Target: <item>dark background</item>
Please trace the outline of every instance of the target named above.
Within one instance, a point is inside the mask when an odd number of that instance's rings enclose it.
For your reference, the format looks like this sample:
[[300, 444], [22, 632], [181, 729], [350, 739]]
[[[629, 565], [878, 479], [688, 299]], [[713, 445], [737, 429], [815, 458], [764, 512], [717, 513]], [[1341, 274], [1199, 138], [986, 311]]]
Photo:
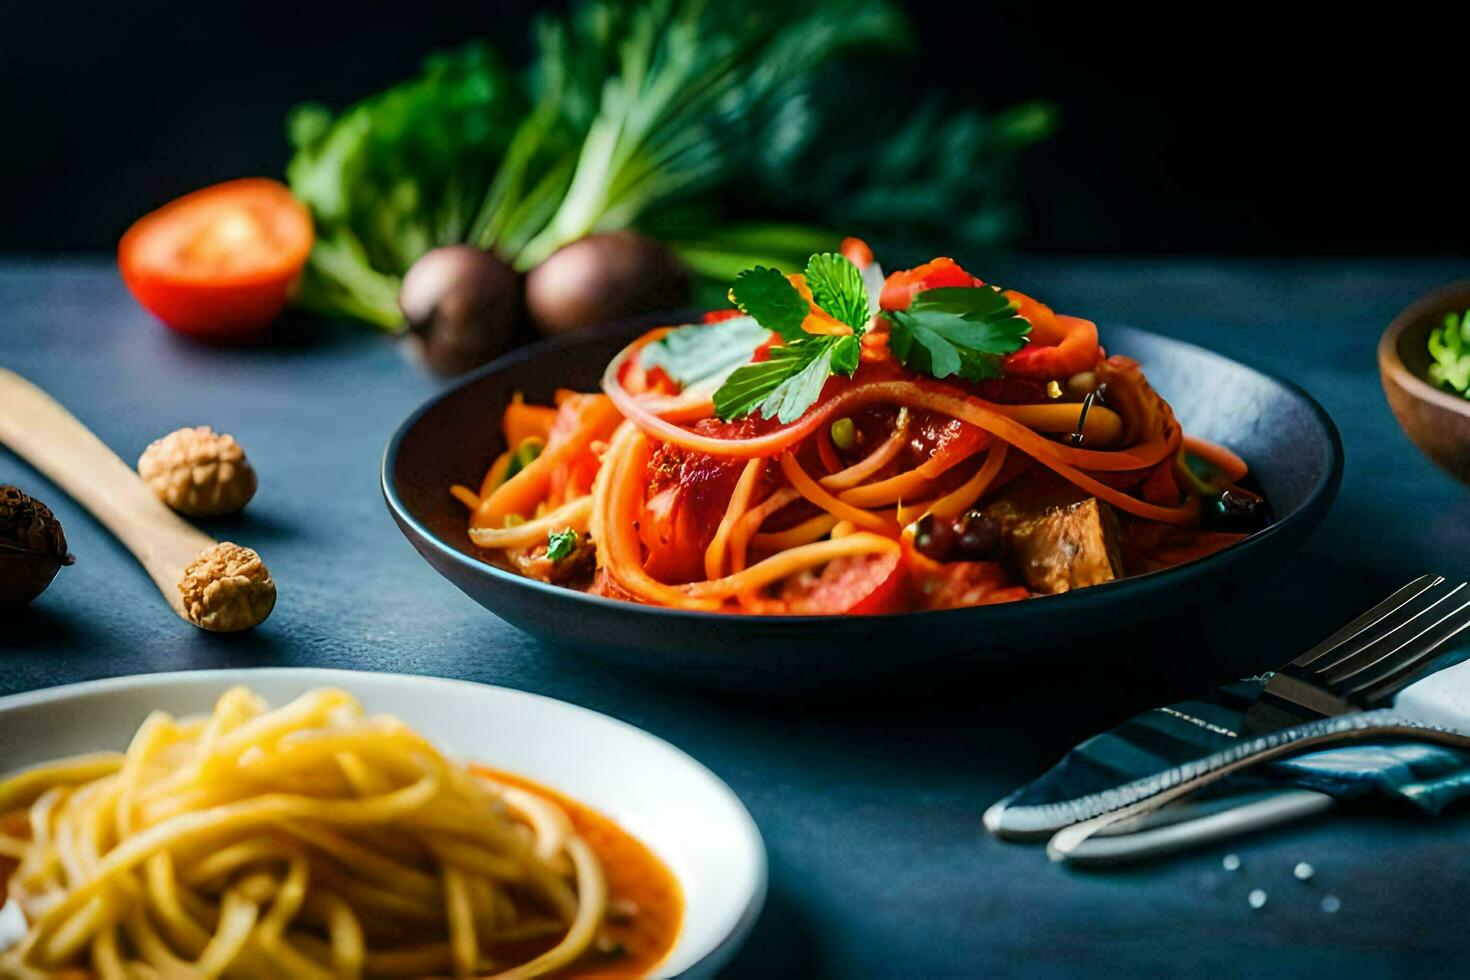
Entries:
[[[912, 4], [922, 43], [916, 58], [895, 69], [895, 99], [925, 82], [989, 108], [1036, 96], [1056, 102], [1062, 114], [1061, 131], [1029, 159], [1024, 193], [1032, 220], [1022, 246], [1040, 252], [1231, 253], [1462, 253], [1470, 251], [1470, 154], [1462, 151], [1470, 52], [1448, 19], [1387, 6], [1336, 5], [1311, 15], [1282, 4], [1137, 6], [1000, 3], [948, 7]], [[389, 5], [337, 0], [244, 3], [159, 0], [139, 5], [8, 4], [0, 31], [0, 252], [110, 249], [133, 218], [176, 195], [217, 180], [250, 174], [280, 175], [287, 155], [280, 122], [289, 105], [309, 97], [338, 106], [409, 75], [426, 52], [483, 34], [512, 55], [524, 54], [531, 3], [422, 1]]]

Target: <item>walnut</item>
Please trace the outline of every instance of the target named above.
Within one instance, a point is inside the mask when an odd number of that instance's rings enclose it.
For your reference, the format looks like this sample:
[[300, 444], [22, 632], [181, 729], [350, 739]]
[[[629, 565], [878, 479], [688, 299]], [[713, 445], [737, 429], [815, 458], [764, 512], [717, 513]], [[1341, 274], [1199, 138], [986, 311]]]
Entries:
[[229, 435], [215, 433], [209, 426], [178, 429], [149, 445], [138, 461], [137, 471], [165, 504], [176, 511], [191, 516], [217, 516], [235, 512], [243, 508], [253, 496], [257, 485], [256, 475], [239, 444]]
[[45, 590], [61, 567], [74, 563], [74, 558], [68, 552], [63, 529], [47, 506], [11, 485], [0, 485], [0, 604], [29, 602]]
[[256, 551], [228, 542], [223, 542], [203, 552], [185, 568], [179, 587], [186, 617], [192, 623], [210, 631], [231, 632], [250, 628], [265, 620], [273, 609], [276, 597], [275, 584]]

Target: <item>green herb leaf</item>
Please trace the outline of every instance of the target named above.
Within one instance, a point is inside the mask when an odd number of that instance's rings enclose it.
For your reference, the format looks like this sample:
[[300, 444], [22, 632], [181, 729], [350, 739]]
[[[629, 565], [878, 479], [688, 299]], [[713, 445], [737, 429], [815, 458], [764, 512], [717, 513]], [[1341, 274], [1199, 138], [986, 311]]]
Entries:
[[855, 336], [838, 337], [806, 335], [806, 339], [771, 348], [769, 360], [743, 366], [735, 371], [713, 397], [716, 414], [724, 420], [739, 418], [758, 410], [763, 417], [787, 424], [796, 420], [817, 401], [828, 378], [836, 371], [851, 376], [858, 364], [859, 344]]
[[296, 303], [333, 315], [354, 317], [394, 329], [403, 322], [397, 303], [399, 279], [429, 248], [464, 240], [476, 208], [529, 104], [520, 79], [485, 43], [474, 43], [460, 50], [431, 56], [418, 75], [335, 114], [313, 102], [294, 108], [286, 124], [295, 151], [285, 171], [293, 194], [311, 210], [317, 238]]
[[686, 387], [727, 373], [749, 361], [754, 351], [770, 337], [770, 331], [747, 315], [709, 324], [692, 324], [676, 328], [657, 341], [643, 348], [641, 362], [645, 370], [660, 367], [676, 382]]
[[783, 274], [774, 269], [758, 266], [741, 272], [731, 290], [733, 300], [740, 309], [768, 330], [774, 331], [787, 341], [795, 341], [807, 336], [801, 325], [810, 311], [810, 305]]
[[1428, 373], [1431, 380], [1465, 397], [1470, 399], [1470, 310], [1463, 316], [1452, 313], [1446, 314], [1442, 325], [1431, 331], [1427, 344], [1433, 362], [1429, 365]]
[[880, 309], [881, 294], [885, 283], [885, 276], [881, 265], [875, 261], [862, 269], [862, 276], [867, 296], [869, 311], [875, 311]]
[[1030, 331], [1030, 323], [1016, 314], [1016, 307], [995, 288], [985, 287], [946, 287], [917, 293], [908, 310], [884, 313], [891, 325], [890, 348], [904, 365], [941, 379], [956, 374], [967, 380], [982, 380], [1001, 376], [1000, 356], [1022, 348]]
[[824, 253], [811, 256], [805, 270], [806, 283], [817, 306], [839, 321], [849, 326], [860, 336], [864, 331], [871, 313], [862, 271], [846, 257], [833, 253]]
[[[791, 361], [802, 365], [798, 371], [772, 390], [760, 406], [760, 414], [766, 418], [774, 418], [784, 425], [795, 421], [819, 398], [823, 387], [831, 374], [834, 343], [825, 338], [814, 342], [808, 341], [785, 348], [773, 348], [773, 355], [776, 349], [796, 351]], [[808, 352], [802, 348], [812, 348]]]
[[549, 532], [548, 541], [547, 557], [554, 561], [559, 561], [569, 556], [574, 552], [580, 536], [577, 532], [570, 528], [566, 528], [560, 531]]
[[858, 367], [861, 350], [860, 342], [857, 336], [851, 335], [834, 338], [832, 360], [832, 369], [834, 373], [840, 372], [850, 378]]

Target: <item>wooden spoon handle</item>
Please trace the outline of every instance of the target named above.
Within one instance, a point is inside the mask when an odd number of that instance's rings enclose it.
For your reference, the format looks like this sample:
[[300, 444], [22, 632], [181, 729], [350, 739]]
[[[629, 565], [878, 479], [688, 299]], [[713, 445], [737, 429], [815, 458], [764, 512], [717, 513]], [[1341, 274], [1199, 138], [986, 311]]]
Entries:
[[218, 543], [168, 509], [138, 475], [65, 408], [39, 388], [13, 372], [0, 367], [0, 440], [50, 478], [107, 527], [144, 567], [174, 611], [186, 620], [193, 621], [186, 609], [179, 584], [185, 567]]

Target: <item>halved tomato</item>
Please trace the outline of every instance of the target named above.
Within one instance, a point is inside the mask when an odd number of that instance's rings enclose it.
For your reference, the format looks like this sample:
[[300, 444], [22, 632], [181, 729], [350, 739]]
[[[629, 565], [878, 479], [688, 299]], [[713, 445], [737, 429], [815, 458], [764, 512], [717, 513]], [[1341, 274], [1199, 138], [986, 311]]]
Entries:
[[786, 613], [794, 615], [876, 615], [903, 611], [911, 607], [909, 577], [901, 551], [836, 559], [823, 567], [820, 573], [804, 572], [790, 577], [781, 587], [780, 597], [784, 601]]
[[311, 215], [283, 184], [264, 178], [246, 178], [222, 183], [185, 195], [142, 217], [129, 228], [119, 243], [119, 266], [124, 282], [140, 304], [173, 329], [195, 337], [214, 340], [244, 339], [267, 325], [281, 312], [314, 244]]

